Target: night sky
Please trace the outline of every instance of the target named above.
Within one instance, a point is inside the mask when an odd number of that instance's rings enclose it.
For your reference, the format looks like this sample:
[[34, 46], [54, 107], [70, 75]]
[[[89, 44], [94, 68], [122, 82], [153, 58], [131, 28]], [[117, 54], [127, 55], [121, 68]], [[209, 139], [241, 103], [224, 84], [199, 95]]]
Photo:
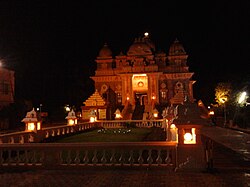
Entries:
[[192, 1], [195, 3], [176, 1], [130, 1], [87, 1], [41, 0], [0, 0], [0, 57], [4, 62], [4, 66], [15, 71], [16, 81], [16, 98], [30, 100], [37, 106], [40, 102], [46, 107], [56, 107], [67, 104], [80, 106], [94, 91], [94, 85], [89, 76], [94, 75], [96, 57], [105, 42], [109, 45], [114, 55], [118, 55], [121, 51], [125, 53], [136, 37], [142, 36], [145, 31], [149, 32], [158, 49], [168, 53], [169, 47], [176, 37], [182, 43], [189, 57], [187, 63], [191, 72], [195, 72], [193, 78], [196, 82], [194, 86], [194, 95], [197, 100], [201, 99], [206, 103], [213, 102], [215, 85], [219, 82], [234, 82], [238, 84], [249, 81], [250, 45], [250, 1], [230, 1], [206, 2]]

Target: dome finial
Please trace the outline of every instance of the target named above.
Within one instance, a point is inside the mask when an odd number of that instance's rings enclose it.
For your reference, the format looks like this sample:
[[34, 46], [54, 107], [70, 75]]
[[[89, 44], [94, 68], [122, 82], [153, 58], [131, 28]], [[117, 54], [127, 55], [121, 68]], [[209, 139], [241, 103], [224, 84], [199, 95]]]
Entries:
[[112, 56], [112, 52], [108, 46], [107, 42], [105, 42], [103, 47], [102, 48], [99, 52], [99, 55], [97, 56], [102, 57], [111, 57]]

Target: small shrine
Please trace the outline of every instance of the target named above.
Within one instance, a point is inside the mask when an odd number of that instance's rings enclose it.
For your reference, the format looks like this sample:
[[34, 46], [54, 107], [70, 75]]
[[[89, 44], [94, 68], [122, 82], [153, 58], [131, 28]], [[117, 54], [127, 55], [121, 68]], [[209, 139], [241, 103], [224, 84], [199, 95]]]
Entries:
[[85, 120], [89, 120], [90, 118], [90, 114], [92, 114], [94, 110], [96, 117], [96, 119], [106, 119], [106, 103], [104, 99], [100, 94], [97, 89], [96, 89], [94, 93], [84, 102], [83, 102], [85, 106], [82, 106], [82, 119]]
[[28, 111], [25, 117], [26, 118], [23, 118], [22, 122], [26, 123], [25, 124], [25, 131], [34, 131], [36, 132], [37, 130], [41, 130], [41, 120], [39, 116], [38, 116], [36, 111], [34, 109], [34, 107], [29, 113]]
[[155, 107], [153, 110], [153, 116], [154, 118], [158, 118], [158, 113], [159, 113], [157, 109]]
[[67, 118], [67, 125], [76, 125], [77, 123], [77, 118], [75, 113], [73, 109], [72, 109], [65, 118], [66, 120]]
[[116, 109], [115, 114], [114, 112], [115, 116], [115, 119], [121, 119], [122, 117], [121, 113], [119, 109]]

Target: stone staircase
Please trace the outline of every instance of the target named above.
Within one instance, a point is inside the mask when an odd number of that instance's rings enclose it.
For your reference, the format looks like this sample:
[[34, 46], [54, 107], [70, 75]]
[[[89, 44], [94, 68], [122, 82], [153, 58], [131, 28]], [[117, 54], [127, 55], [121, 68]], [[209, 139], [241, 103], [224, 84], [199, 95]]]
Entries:
[[133, 113], [132, 118], [134, 120], [142, 120], [143, 118], [144, 109], [144, 105], [136, 105]]
[[127, 106], [126, 104], [122, 111], [123, 120], [131, 120], [132, 119], [132, 115], [134, 110], [133, 111], [133, 106], [132, 105], [128, 103]]

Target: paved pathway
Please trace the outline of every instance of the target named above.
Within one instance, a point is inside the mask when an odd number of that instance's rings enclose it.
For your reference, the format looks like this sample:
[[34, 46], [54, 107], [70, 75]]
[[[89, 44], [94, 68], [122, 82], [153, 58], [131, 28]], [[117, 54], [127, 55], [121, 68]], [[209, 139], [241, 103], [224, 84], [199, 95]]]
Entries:
[[219, 127], [213, 126], [204, 126], [206, 127], [202, 128], [201, 133], [209, 137], [216, 142], [217, 142], [223, 145], [228, 148], [229, 148], [240, 154], [250, 161], [250, 134], [246, 133], [236, 130], [231, 130], [233, 129]]

